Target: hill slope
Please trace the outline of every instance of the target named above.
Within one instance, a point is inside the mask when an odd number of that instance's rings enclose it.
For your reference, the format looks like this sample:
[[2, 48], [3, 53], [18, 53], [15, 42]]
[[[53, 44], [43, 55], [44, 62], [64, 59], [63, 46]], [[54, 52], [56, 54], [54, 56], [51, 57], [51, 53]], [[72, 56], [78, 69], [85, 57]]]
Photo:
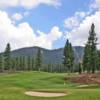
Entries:
[[[60, 64], [62, 62], [63, 52], [63, 48], [51, 50], [43, 49], [45, 48], [40, 48], [42, 52], [43, 62], [45, 64], [51, 63], [56, 64]], [[24, 56], [28, 56], [35, 57], [37, 53], [37, 51], [39, 47], [30, 47], [28, 48], [24, 48], [12, 51], [12, 56], [15, 57]], [[84, 48], [80, 46], [75, 46], [77, 47], [73, 47], [75, 59], [75, 63], [79, 62], [80, 59], [82, 59], [83, 55]]]

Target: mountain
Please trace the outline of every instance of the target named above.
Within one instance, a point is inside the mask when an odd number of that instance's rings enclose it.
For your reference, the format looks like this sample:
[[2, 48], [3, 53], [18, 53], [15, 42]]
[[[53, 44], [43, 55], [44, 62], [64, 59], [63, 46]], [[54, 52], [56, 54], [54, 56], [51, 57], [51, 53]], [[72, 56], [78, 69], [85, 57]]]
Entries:
[[[46, 49], [42, 48], [40, 48], [42, 53], [43, 61], [44, 64], [52, 63], [53, 64], [58, 64], [62, 63], [63, 53], [63, 48], [51, 50]], [[27, 56], [36, 57], [37, 51], [39, 47], [27, 47], [29, 48], [24, 48], [16, 50], [15, 50], [11, 52], [13, 58], [14, 57]], [[73, 46], [75, 61], [76, 64], [78, 62], [82, 59], [84, 51], [84, 47], [79, 46], [75, 46], [74, 48]]]

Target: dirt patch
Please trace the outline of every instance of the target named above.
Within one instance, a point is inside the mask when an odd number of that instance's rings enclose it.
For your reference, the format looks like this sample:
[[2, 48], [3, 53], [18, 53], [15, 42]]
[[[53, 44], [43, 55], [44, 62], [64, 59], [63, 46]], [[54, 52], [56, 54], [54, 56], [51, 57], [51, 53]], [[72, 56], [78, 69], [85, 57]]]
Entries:
[[71, 77], [65, 79], [75, 83], [88, 84], [100, 84], [100, 74], [89, 74], [86, 73], [72, 77]]
[[40, 92], [28, 91], [24, 93], [27, 94], [25, 95], [31, 96], [44, 97], [52, 97], [65, 96], [67, 94], [63, 93], [52, 93]]

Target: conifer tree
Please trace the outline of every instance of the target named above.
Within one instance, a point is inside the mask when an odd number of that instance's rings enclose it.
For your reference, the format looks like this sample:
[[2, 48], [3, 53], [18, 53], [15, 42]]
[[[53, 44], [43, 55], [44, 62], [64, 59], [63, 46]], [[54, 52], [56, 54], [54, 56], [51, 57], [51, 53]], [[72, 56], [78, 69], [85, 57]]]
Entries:
[[83, 73], [82, 72], [82, 67], [80, 62], [79, 65], [79, 67], [78, 71], [79, 69], [79, 74]]
[[89, 74], [91, 70], [90, 59], [90, 48], [88, 44], [87, 43], [84, 50], [83, 63], [83, 69], [84, 73], [86, 70]]
[[24, 55], [22, 58], [22, 70], [26, 70], [27, 69], [27, 65], [26, 58]]
[[69, 44], [70, 54], [70, 60], [71, 68], [71, 72], [73, 72], [74, 59], [74, 53], [71, 43]]
[[19, 66], [18, 70], [22, 70], [22, 59], [21, 55], [18, 59], [19, 64], [18, 68]]
[[74, 55], [71, 43], [70, 44], [68, 39], [67, 41], [64, 48], [63, 59], [63, 64], [67, 69], [69, 72], [72, 72], [73, 68], [74, 59]]
[[100, 70], [100, 51], [98, 51], [97, 54], [97, 64], [96, 68], [99, 72]]
[[4, 56], [0, 55], [0, 72], [3, 72], [3, 57]]
[[35, 68], [34, 69], [35, 65], [34, 57], [32, 57], [31, 60], [31, 69], [34, 70]]
[[31, 57], [29, 55], [27, 58], [27, 64], [28, 70], [31, 70]]
[[92, 23], [91, 28], [89, 34], [88, 41], [85, 48], [84, 52], [84, 56], [83, 63], [84, 66], [87, 70], [89, 72], [95, 73], [96, 68], [97, 54], [97, 50], [96, 46], [97, 42], [96, 44], [97, 40], [95, 30], [95, 25], [93, 24]]
[[41, 69], [42, 65], [42, 57], [41, 50], [42, 49], [38, 48], [36, 59], [35, 64], [36, 70], [40, 71], [39, 70]]
[[14, 63], [15, 70], [19, 70], [19, 59], [20, 58], [16, 57], [14, 59], [15, 62]]
[[11, 70], [11, 48], [9, 43], [8, 43], [5, 50], [4, 55], [4, 69], [7, 70]]

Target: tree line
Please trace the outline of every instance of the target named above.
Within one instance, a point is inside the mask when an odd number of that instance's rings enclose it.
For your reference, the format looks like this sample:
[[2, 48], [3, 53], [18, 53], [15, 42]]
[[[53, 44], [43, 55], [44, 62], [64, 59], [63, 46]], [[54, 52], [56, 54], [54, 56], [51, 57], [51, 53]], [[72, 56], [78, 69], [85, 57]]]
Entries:
[[[96, 71], [100, 71], [100, 51], [97, 50], [97, 39], [95, 31], [95, 27], [94, 23], [92, 23], [91, 28], [89, 32], [88, 40], [86, 44], [85, 43], [84, 54], [83, 59], [80, 59], [79, 63], [77, 65], [77, 71], [81, 74], [83, 72], [91, 73], [95, 73]], [[68, 39], [66, 43], [67, 44], [65, 44], [63, 62], [64, 66], [68, 67], [67, 68], [68, 73], [69, 72], [73, 72], [74, 71], [73, 69], [73, 65], [75, 66], [74, 62], [74, 58], [72, 46], [70, 42], [69, 41]]]
[[9, 42], [7, 45], [5, 49], [4, 53], [0, 54], [0, 70], [1, 72], [10, 71], [26, 71], [24, 70], [32, 71], [30, 70], [39, 71], [56, 72], [68, 72], [70, 73], [75, 72], [79, 72], [81, 74], [82, 72], [95, 73], [95, 71], [99, 71], [100, 69], [100, 52], [98, 51], [96, 45], [97, 47], [97, 39], [95, 31], [95, 26], [96, 25], [92, 24], [89, 33], [88, 41], [87, 42], [84, 49], [84, 54], [83, 59], [79, 59], [81, 60], [77, 63], [79, 64], [75, 64], [74, 59], [75, 59], [74, 54], [73, 48], [71, 43], [70, 43], [68, 39], [67, 39], [64, 49], [63, 53], [62, 64], [50, 64], [52, 63], [47, 64], [43, 64], [43, 61], [42, 52], [40, 48], [38, 48], [37, 53], [35, 57], [28, 56], [12, 57], [11, 52], [11, 48]]
[[16, 57], [12, 57], [11, 52], [11, 47], [9, 43], [6, 45], [6, 48], [4, 52], [5, 53], [0, 54], [0, 72], [7, 72], [22, 71], [38, 71], [53, 72], [65, 72], [65, 70], [63, 66], [61, 65], [63, 64], [53, 64], [51, 63], [47, 64], [43, 64], [43, 61], [42, 52], [40, 48], [37, 49], [37, 53], [35, 57], [34, 54], [32, 58], [32, 56], [24, 56]]
[[[9, 43], [8, 43], [4, 52], [4, 54], [3, 52], [0, 56], [0, 70], [1, 72], [8, 71], [17, 71], [15, 70], [19, 71], [32, 70], [39, 70], [39, 68], [40, 68], [42, 64], [40, 63], [42, 63], [41, 58], [40, 48], [37, 52], [36, 63], [34, 57], [28, 56], [13, 57], [12, 58], [11, 52], [11, 48]], [[38, 67], [35, 67], [36, 66]]]

